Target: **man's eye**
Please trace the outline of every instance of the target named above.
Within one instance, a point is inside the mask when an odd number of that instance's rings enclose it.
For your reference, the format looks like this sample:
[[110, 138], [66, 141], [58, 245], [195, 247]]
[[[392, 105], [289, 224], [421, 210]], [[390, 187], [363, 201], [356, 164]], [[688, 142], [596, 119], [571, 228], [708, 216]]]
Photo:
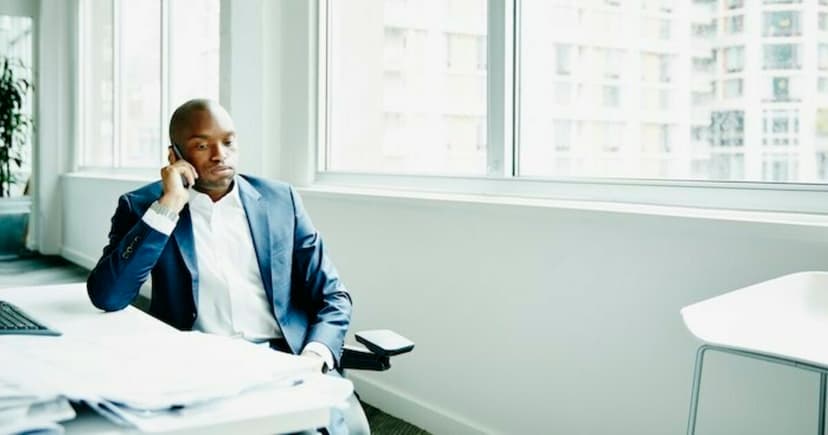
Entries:
[[196, 149], [201, 150], [207, 149], [207, 144], [200, 143], [202, 144], [196, 144]]
[[235, 145], [235, 141], [225, 141], [224, 144], [227, 147], [234, 147]]

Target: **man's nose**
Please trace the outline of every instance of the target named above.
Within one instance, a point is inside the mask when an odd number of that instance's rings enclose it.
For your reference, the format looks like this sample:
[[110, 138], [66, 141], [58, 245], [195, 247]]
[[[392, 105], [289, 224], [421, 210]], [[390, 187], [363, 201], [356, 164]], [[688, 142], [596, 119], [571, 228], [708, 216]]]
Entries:
[[222, 161], [226, 158], [227, 153], [225, 147], [223, 147], [221, 143], [216, 143], [211, 145], [211, 157], [213, 160]]

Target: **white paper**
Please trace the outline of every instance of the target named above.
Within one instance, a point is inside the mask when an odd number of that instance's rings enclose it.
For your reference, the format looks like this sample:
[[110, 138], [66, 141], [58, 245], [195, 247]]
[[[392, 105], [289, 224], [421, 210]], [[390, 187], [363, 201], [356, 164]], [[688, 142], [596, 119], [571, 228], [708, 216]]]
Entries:
[[266, 385], [235, 396], [177, 409], [160, 412], [149, 412], [130, 409], [107, 403], [97, 404], [103, 406], [117, 418], [128, 422], [143, 432], [164, 432], [182, 428], [192, 428], [215, 425], [230, 422], [310, 410], [319, 410], [343, 404], [353, 392], [353, 387], [350, 381], [340, 378], [318, 374], [312, 374], [303, 378], [301, 383], [290, 386], [281, 385], [275, 388]]
[[314, 372], [317, 363], [310, 359], [282, 353], [238, 339], [194, 332], [103, 335], [95, 337], [64, 337], [60, 340], [43, 340], [35, 344], [28, 340], [3, 340], [3, 351], [15, 352], [17, 364], [3, 364], [0, 379], [25, 380], [24, 387], [34, 391], [57, 391], [75, 400], [105, 400], [128, 404], [135, 408], [158, 409], [235, 395], [256, 385]]

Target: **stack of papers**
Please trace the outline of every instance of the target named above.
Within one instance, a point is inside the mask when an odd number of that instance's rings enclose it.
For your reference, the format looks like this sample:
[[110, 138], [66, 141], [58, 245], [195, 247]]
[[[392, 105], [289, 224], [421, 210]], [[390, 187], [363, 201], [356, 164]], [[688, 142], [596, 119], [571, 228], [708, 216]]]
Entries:
[[5, 434], [23, 433], [37, 431], [41, 433], [63, 433], [62, 427], [56, 423], [62, 421], [70, 420], [75, 417], [75, 413], [66, 398], [53, 395], [46, 395], [26, 392], [17, 385], [5, 382], [0, 378], [0, 433]]
[[[78, 337], [67, 334], [59, 340], [41, 340], [25, 336], [4, 337], [3, 350], [16, 354], [16, 364], [5, 365], [0, 375], [0, 386], [13, 380], [25, 380], [26, 385], [15, 385], [16, 390], [32, 397], [57, 397], [56, 393], [75, 401], [83, 401], [114, 422], [150, 432], [168, 430], [187, 425], [214, 424], [239, 418], [239, 412], [249, 416], [270, 415], [279, 410], [290, 411], [293, 407], [316, 403], [327, 407], [345, 401], [352, 391], [352, 384], [346, 380], [335, 380], [319, 375], [317, 361], [279, 352], [238, 339], [196, 332], [102, 335], [95, 337]], [[12, 393], [0, 391], [0, 403], [13, 397]], [[22, 421], [18, 413], [8, 420]], [[2, 418], [0, 413], [0, 433], [4, 433]]]

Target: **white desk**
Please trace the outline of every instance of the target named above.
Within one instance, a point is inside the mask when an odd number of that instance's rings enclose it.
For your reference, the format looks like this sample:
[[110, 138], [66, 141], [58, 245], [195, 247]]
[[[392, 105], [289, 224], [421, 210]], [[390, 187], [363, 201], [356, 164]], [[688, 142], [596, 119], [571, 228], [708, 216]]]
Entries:
[[828, 272], [819, 271], [813, 272], [806, 271], [786, 275], [729, 292], [683, 308], [681, 313], [688, 330], [705, 343], [698, 348], [694, 373], [687, 433], [691, 435], [695, 433], [704, 358], [706, 351], [715, 351], [789, 366], [818, 373], [820, 377], [818, 400], [818, 434], [825, 434], [826, 420], [826, 389], [828, 385], [828, 349], [825, 345], [828, 328]]
[[[94, 335], [100, 332], [134, 334], [138, 331], [149, 333], [179, 333], [175, 329], [130, 306], [120, 312], [104, 313], [92, 306], [88, 299], [84, 283], [73, 284], [7, 289], [0, 289], [0, 298], [17, 305], [34, 317], [63, 333], [62, 337], [35, 337], [39, 339], [57, 340]], [[270, 414], [217, 422], [213, 421], [206, 425], [196, 422], [193, 426], [167, 433], [186, 434], [267, 434], [298, 431], [325, 426], [329, 422], [330, 410], [329, 400], [313, 401], [313, 394], [325, 394], [325, 385], [310, 392], [307, 388], [299, 393], [294, 390], [285, 390], [283, 400], [276, 400]], [[120, 427], [90, 411], [81, 411], [76, 419], [63, 424], [69, 434], [82, 434], [139, 433], [135, 430]], [[10, 352], [3, 352], [3, 336], [0, 336], [0, 353], [5, 358], [15, 358]], [[301, 400], [293, 398], [297, 394], [302, 394]]]

